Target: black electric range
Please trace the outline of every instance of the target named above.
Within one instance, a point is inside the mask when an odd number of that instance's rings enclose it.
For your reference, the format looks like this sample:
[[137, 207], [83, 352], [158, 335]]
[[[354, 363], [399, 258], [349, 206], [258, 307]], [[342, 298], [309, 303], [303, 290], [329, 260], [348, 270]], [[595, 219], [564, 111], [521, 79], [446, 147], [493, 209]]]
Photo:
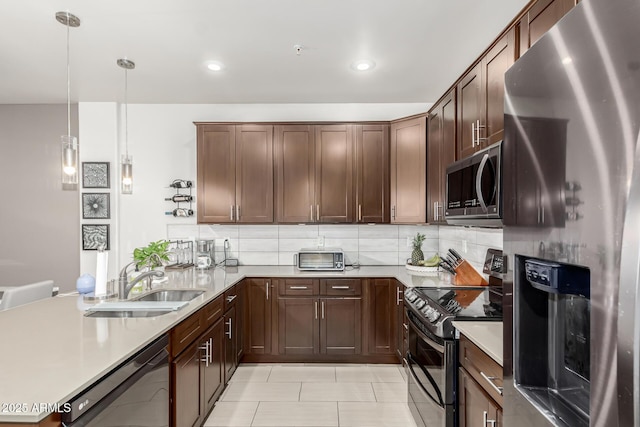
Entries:
[[409, 309], [408, 316], [435, 335], [444, 339], [450, 339], [455, 338], [455, 329], [451, 323], [455, 320], [489, 320], [502, 321], [502, 288], [490, 286], [469, 287], [465, 286], [457, 286], [453, 287], [417, 287], [407, 289], [405, 293], [405, 304]]

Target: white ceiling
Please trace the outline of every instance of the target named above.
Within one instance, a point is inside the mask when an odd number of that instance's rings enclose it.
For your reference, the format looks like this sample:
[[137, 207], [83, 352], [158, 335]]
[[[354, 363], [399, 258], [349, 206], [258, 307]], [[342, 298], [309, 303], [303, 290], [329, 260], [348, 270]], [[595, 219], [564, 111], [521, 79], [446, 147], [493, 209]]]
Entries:
[[[72, 102], [123, 101], [124, 71], [115, 64], [118, 58], [126, 57], [136, 62], [136, 69], [129, 72], [129, 103], [391, 103], [434, 102], [526, 4], [527, 0], [103, 0], [5, 0], [0, 5], [0, 103], [60, 103], [66, 101], [66, 28], [55, 20], [56, 11], [69, 11], [82, 19], [81, 27], [71, 29], [71, 68]], [[359, 58], [373, 59], [377, 65], [371, 72], [358, 73], [350, 68], [350, 63]], [[204, 65], [208, 59], [223, 62], [226, 68], [220, 73], [209, 72]], [[295, 55], [294, 44], [305, 46], [300, 56]]]

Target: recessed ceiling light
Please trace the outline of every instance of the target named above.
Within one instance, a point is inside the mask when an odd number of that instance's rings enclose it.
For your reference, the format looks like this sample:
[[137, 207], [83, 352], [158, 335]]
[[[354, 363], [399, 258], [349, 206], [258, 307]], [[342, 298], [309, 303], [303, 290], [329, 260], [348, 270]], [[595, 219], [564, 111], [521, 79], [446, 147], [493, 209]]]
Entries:
[[351, 68], [357, 71], [367, 71], [373, 69], [375, 66], [375, 62], [374, 62], [370, 60], [359, 60], [357, 61], [356, 61], [351, 64]]
[[224, 67], [224, 66], [221, 62], [215, 61], [208, 61], [206, 64], [207, 68], [211, 71], [221, 71]]

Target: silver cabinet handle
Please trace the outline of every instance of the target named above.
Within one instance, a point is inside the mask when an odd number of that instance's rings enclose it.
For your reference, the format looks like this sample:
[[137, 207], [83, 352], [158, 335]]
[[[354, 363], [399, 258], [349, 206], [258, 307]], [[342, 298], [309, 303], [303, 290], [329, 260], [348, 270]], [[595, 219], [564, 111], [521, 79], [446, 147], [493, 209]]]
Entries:
[[475, 127], [475, 123], [472, 122], [472, 147], [475, 147], [475, 138], [476, 132]]
[[316, 222], [319, 222], [320, 220], [319, 209], [319, 205], [320, 204], [316, 205]]
[[310, 205], [310, 221], [312, 222], [314, 221], [313, 212], [313, 207], [314, 206]]
[[496, 425], [496, 420], [489, 420], [488, 417], [488, 413], [487, 411], [483, 411], [483, 427], [487, 427], [488, 423], [490, 427], [495, 427]]
[[240, 221], [240, 206], [238, 205], [236, 205], [236, 220]]
[[487, 376], [484, 372], [481, 371], [480, 373], [483, 378], [491, 385], [493, 389], [501, 395], [503, 394], [503, 387], [499, 387], [492, 381], [498, 378], [496, 377], [491, 377]]
[[266, 300], [269, 300], [269, 282], [267, 282], [265, 283], [266, 293]]
[[394, 206], [396, 205], [392, 206], [392, 219], [396, 219], [396, 206]]
[[325, 303], [323, 300], [321, 303], [321, 311], [322, 313], [321, 316], [323, 320], [325, 317]]
[[201, 362], [205, 362], [206, 363], [206, 367], [208, 367], [210, 362], [211, 357], [210, 352], [211, 341], [206, 341], [204, 344], [199, 347], [199, 350], [204, 350], [205, 352], [205, 357], [200, 359]]
[[306, 286], [290, 286], [289, 289], [294, 290], [305, 290], [309, 288]]
[[213, 338], [209, 338], [209, 363], [213, 364]]
[[346, 290], [350, 289], [350, 286], [345, 285], [343, 286], [344, 285], [337, 286], [339, 285], [334, 285], [330, 288], [338, 290]]
[[402, 290], [399, 286], [397, 289], [397, 294], [396, 303], [397, 305], [401, 305], [403, 301], [402, 302], [401, 296]]
[[233, 221], [234, 219], [234, 207], [232, 204], [230, 207], [230, 220]]
[[230, 318], [229, 317], [228, 322], [224, 322], [226, 323], [228, 327], [228, 331], [224, 333], [229, 337], [227, 338], [231, 339], [232, 337], [232, 318]]
[[237, 296], [238, 295], [231, 295], [233, 296], [228, 296], [226, 299], [227, 303], [229, 303], [233, 301]]
[[362, 206], [360, 203], [358, 206], [358, 221], [362, 221]]
[[315, 319], [318, 319], [318, 302], [316, 301], [314, 302], [315, 312]]
[[407, 324], [403, 323], [403, 326], [406, 331], [410, 330], [409, 329], [409, 326]]

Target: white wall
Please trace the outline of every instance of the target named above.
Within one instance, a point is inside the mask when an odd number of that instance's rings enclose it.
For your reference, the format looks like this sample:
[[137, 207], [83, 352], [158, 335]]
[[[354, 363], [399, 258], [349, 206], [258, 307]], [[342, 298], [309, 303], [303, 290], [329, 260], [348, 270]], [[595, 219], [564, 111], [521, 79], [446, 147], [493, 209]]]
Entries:
[[[122, 106], [114, 103], [80, 103], [80, 134], [83, 142], [82, 161], [110, 161], [113, 180], [111, 188], [112, 217], [110, 221], [112, 234], [109, 276], [115, 278], [118, 269], [130, 260], [133, 249], [147, 244], [151, 241], [167, 238], [167, 226], [172, 225], [196, 225], [196, 218], [176, 218], [163, 214], [172, 209], [174, 204], [163, 200], [175, 193], [167, 186], [176, 178], [196, 181], [196, 166], [195, 121], [386, 121], [424, 112], [430, 108], [430, 104], [251, 104], [159, 105], [132, 104], [128, 106], [128, 117], [129, 153], [133, 155], [134, 185], [133, 195], [120, 195], [116, 179], [119, 175], [120, 156], [124, 151]], [[81, 272], [95, 272], [95, 252], [83, 252], [81, 259]]]

